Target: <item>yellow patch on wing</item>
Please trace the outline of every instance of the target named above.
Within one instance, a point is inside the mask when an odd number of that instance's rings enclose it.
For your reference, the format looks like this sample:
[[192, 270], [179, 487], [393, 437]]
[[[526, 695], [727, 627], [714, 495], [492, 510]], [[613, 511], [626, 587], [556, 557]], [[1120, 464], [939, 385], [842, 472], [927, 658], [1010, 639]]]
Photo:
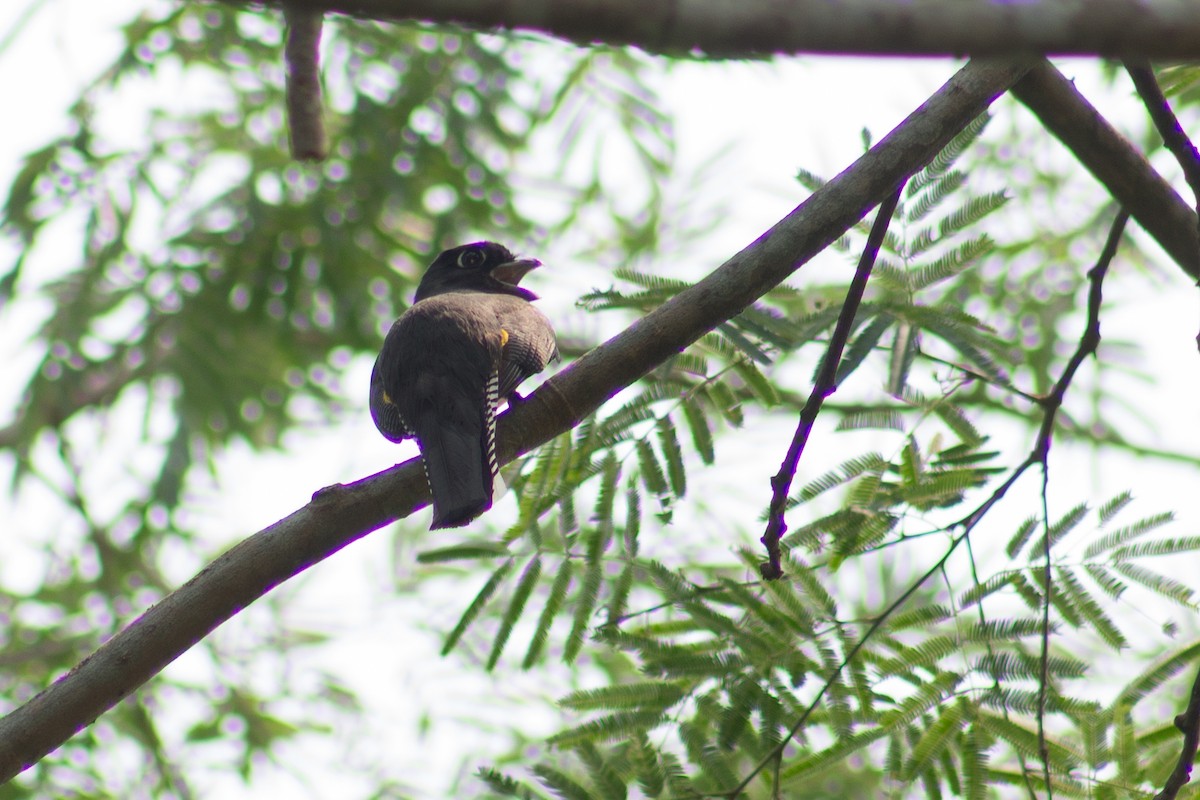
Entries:
[[394, 405], [393, 401], [389, 394], [385, 390], [382, 395], [382, 399], [384, 403], [390, 405]]
[[504, 347], [507, 343], [509, 339], [509, 334], [506, 329], [501, 328], [500, 333], [500, 339], [501, 347]]

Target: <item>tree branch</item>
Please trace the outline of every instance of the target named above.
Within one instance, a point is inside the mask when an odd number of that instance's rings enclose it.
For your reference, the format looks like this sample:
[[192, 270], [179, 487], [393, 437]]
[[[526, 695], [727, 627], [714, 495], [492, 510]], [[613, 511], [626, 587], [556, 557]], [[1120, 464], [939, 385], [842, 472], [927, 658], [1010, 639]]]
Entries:
[[[889, 194], [908, 175], [924, 166], [963, 128], [1029, 69], [1029, 60], [970, 63], [870, 151], [720, 268], [551, 378], [499, 421], [500, 457], [503, 464], [571, 428], [616, 393], [720, 323], [732, 317], [829, 245]], [[139, 687], [226, 620], [277, 585], [356, 540], [428, 503], [428, 494], [418, 458], [350, 484], [332, 486], [317, 493], [309, 504], [237, 545], [143, 615], [39, 695], [0, 720], [0, 784], [30, 766]]]
[[1088, 357], [1094, 357], [1101, 341], [1100, 320], [1103, 281], [1116, 254], [1129, 217], [1129, 212], [1122, 207], [1114, 220], [1097, 263], [1087, 273], [1089, 284], [1086, 324], [1078, 344], [1061, 376], [1047, 396], [1039, 401], [1044, 415], [1030, 460], [1040, 462], [1042, 474], [1041, 497], [1043, 532], [1043, 594], [1039, 686], [1037, 700], [1037, 737], [1047, 797], [1052, 800], [1053, 796], [1048, 745], [1045, 726], [1045, 716], [1050, 690], [1049, 650], [1050, 646], [1050, 611], [1053, 595], [1051, 551], [1051, 531], [1048, 506], [1049, 456], [1057, 414], [1078, 369]]
[[1159, 85], [1153, 70], [1148, 63], [1125, 62], [1126, 69], [1154, 124], [1169, 151], [1176, 158], [1192, 191], [1196, 207], [1200, 210], [1200, 154], [1179, 123]]
[[1146, 160], [1075, 88], [1073, 83], [1046, 61], [1032, 69], [1013, 87], [1012, 94], [1030, 109], [1050, 132], [1056, 136], [1193, 280], [1200, 280], [1200, 230], [1197, 226], [1197, 215], [1179, 195], [1151, 166]]
[[799, 415], [797, 428], [778, 472], [770, 481], [772, 492], [766, 528], [761, 540], [767, 551], [768, 561], [760, 565], [761, 576], [768, 581], [782, 578], [780, 542], [787, 529], [785, 517], [787, 501], [803, 450], [824, 400], [836, 391], [838, 368], [872, 270], [898, 203], [903, 186], [903, 181], [880, 206], [822, 361], [811, 392]]
[[[678, 53], [701, 52], [711, 57], [742, 57], [806, 52], [887, 55], [1012, 55], [1045, 54], [1099, 55], [1118, 58], [1189, 59], [1200, 57], [1200, 16], [1187, 0], [1036, 0], [1014, 3], [991, 0], [926, 0], [916, 3], [887, 0], [793, 0], [742, 0], [736, 3], [713, 0], [672, 0], [650, 3], [639, 0], [575, 0], [571, 2], [468, 0], [287, 0], [303, 8], [380, 20], [422, 20], [473, 27], [530, 30], [585, 44], [633, 45], [653, 52]], [[250, 0], [231, 0], [246, 5]]]
[[1189, 782], [1197, 751], [1200, 746], [1200, 671], [1193, 683], [1185, 713], [1176, 716], [1173, 723], [1183, 734], [1184, 740], [1179, 758], [1175, 767], [1166, 782], [1162, 791], [1155, 795], [1154, 800], [1174, 800], [1183, 786]]
[[323, 13], [302, 7], [290, 2], [284, 2], [283, 11], [287, 26], [284, 56], [286, 71], [286, 103], [288, 114], [289, 135], [293, 157], [298, 160], [319, 161], [325, 158], [327, 150], [327, 139], [323, 121], [323, 108], [319, 68], [319, 45], [323, 22]]

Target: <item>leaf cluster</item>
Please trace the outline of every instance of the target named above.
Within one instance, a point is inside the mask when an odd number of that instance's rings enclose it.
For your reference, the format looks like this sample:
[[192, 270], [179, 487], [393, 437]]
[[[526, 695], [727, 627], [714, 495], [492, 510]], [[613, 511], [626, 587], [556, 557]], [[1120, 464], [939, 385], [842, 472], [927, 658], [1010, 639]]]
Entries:
[[[986, 575], [972, 555], [966, 586], [943, 567], [944, 592], [915, 576], [882, 581], [882, 600], [848, 612], [840, 598], [847, 564], [943, 546], [946, 560], [958, 545], [955, 518], [1006, 469], [972, 419], [979, 407], [1033, 400], [1022, 365], [1035, 343], [1018, 341], [963, 309], [964, 277], [1004, 250], [974, 229], [1006, 203], [1006, 193], [969, 196], [966, 175], [953, 167], [984, 129], [982, 118], [911, 182], [838, 375], [844, 383], [874, 359], [882, 362], [887, 403], [836, 408], [840, 432], [879, 430], [899, 443], [892, 454], [865, 451], [804, 484], [791, 498], [790, 515], [809, 515], [784, 540], [790, 551], [783, 581], [754, 580], [756, 555], [742, 550], [740, 566], [674, 565], [647, 552], [643, 520], [647, 496], [660, 524], [675, 521], [694, 463], [711, 463], [718, 434], [801, 401], [782, 388], [785, 362], [806, 346], [821, 347], [837, 310], [804, 308], [801, 294], [784, 287], [704, 338], [575, 430], [528, 459], [516, 482], [522, 517], [487, 554], [489, 576], [445, 641], [446, 652], [467, 644], [487, 651], [486, 668], [495, 669], [517, 636], [527, 642], [519, 664], [529, 670], [550, 653], [572, 664], [590, 649], [607, 668], [607, 682], [559, 699], [569, 724], [548, 741], [555, 751], [532, 762], [524, 775], [485, 767], [478, 776], [495, 796], [604, 798], [796, 796], [835, 778], [904, 793], [984, 797], [1003, 785], [1041, 794], [1043, 749], [1056, 794], [1112, 796], [1149, 789], [1177, 753], [1176, 741], [1148, 719], [1144, 701], [1197, 658], [1193, 641], [1171, 648], [1163, 666], [1134, 677], [1105, 703], [1092, 696], [1093, 660], [1079, 656], [1079, 645], [1119, 654], [1132, 646], [1111, 608], [1133, 586], [1190, 611], [1195, 589], [1145, 564], [1149, 559], [1195, 553], [1200, 539], [1152, 537], [1171, 517], [1162, 513], [1114, 527], [1132, 497], [1125, 493], [1096, 509], [1096, 528], [1083, 532], [1090, 509], [1083, 503], [1055, 522], [1027, 519], [1010, 539], [1007, 564]], [[648, 311], [681, 291], [683, 281], [627, 270], [616, 276], [635, 288], [594, 291], [581, 301], [590, 310]], [[922, 382], [912, 367], [925, 362], [950, 372], [936, 383]], [[480, 556], [451, 546], [425, 554], [428, 561]], [[594, 501], [585, 520], [576, 507], [590, 486]], [[1042, 580], [1045, 551], [1054, 553], [1049, 585]], [[710, 416], [724, 424], [697, 428], [694, 419]], [[821, 513], [833, 493], [840, 496], [834, 511]], [[691, 450], [678, 448], [685, 429]], [[1063, 361], [1047, 357], [1047, 373]]]

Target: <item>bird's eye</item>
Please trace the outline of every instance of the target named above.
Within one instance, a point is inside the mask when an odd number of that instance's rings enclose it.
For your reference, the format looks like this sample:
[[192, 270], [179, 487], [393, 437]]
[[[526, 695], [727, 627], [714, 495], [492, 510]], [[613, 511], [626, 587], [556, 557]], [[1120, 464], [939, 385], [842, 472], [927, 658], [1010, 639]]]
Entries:
[[460, 268], [477, 268], [483, 263], [484, 259], [483, 253], [475, 249], [469, 249], [460, 254], [457, 261]]

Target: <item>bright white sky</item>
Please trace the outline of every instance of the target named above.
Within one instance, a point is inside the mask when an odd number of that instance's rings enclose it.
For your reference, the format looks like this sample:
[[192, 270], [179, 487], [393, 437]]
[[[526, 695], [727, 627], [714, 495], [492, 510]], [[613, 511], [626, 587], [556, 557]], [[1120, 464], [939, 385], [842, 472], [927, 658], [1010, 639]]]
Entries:
[[[418, 548], [428, 545], [421, 514], [400, 538], [384, 533], [368, 537], [280, 590], [291, 623], [335, 634], [337, 647], [293, 662], [291, 669], [329, 669], [358, 687], [371, 712], [362, 717], [362, 730], [342, 732], [357, 741], [347, 765], [364, 773], [372, 763], [398, 769], [418, 797], [443, 797], [445, 776], [463, 768], [456, 760], [468, 742], [488, 741], [488, 728], [522, 712], [523, 698], [557, 695], [567, 688], [548, 671], [519, 675], [509, 672], [492, 682], [435, 655], [440, 642], [430, 631], [447, 630], [477, 586], [425, 586], [412, 604], [378, 603], [378, 596]], [[798, 165], [832, 176], [859, 155], [864, 125], [879, 139], [951, 75], [957, 65], [946, 60], [886, 61], [823, 58], [775, 64], [680, 65], [661, 78], [663, 93], [678, 121], [678, 143], [685, 170], [732, 144], [714, 179], [730, 213], [692, 255], [705, 271], [743, 247], [804, 199], [792, 177]], [[60, 0], [45, 4], [0, 58], [0, 107], [10, 110], [10, 123], [0, 126], [0, 185], [7, 185], [25, 153], [63, 131], [64, 109], [119, 48], [118, 26], [145, 5], [134, 0]], [[365, 412], [365, 398], [354, 397], [353, 416], [335, 430], [302, 431], [288, 438], [287, 454], [261, 456], [236, 447], [223, 461], [219, 484], [198, 487], [193, 506], [216, 551], [305, 504], [314, 489], [377, 471], [410, 456], [377, 436]], [[1148, 342], [1146, 368], [1160, 383], [1156, 391], [1141, 391], [1133, 402], [1158, 431], [1146, 427], [1144, 437], [1200, 454], [1195, 290], [1168, 264], [1166, 281], [1144, 286], [1122, 315], [1104, 318], [1104, 335]], [[1148, 469], [1127, 459], [1118, 465], [1093, 463], [1086, 453], [1063, 454], [1052, 475], [1060, 512], [1086, 496], [1098, 502], [1131, 485], [1139, 499], [1137, 514], [1173, 508], [1184, 518], [1175, 535], [1195, 534], [1200, 512], [1185, 505], [1199, 484], [1193, 471]], [[690, 475], [694, 496], [743, 502], [753, 515], [766, 498], [767, 479], [783, 454], [779, 427], [745, 431], [724, 462], [740, 476], [734, 490], [718, 471]], [[266, 787], [297, 797], [347, 796], [348, 769], [332, 774], [296, 765], [329, 763], [330, 754], [299, 743], [284, 748], [281, 771], [267, 767], [252, 791], [233, 776], [200, 788], [202, 797], [264, 797]], [[0, 312], [0, 356], [10, 361], [10, 381], [0, 388], [1, 425], [25, 376], [13, 379], [12, 365], [32, 367], [32, 354], [24, 345], [37, 317], [35, 305]], [[1130, 94], [1102, 95], [1094, 67], [1076, 60], [1063, 68], [1105, 113], [1143, 125]], [[587, 324], [570, 307], [582, 287], [547, 270], [536, 287], [555, 320], [568, 326]], [[0, 504], [17, 523], [17, 537], [42, 542], [46, 513], [36, 508], [11, 509], [7, 497]], [[14, 0], [0, 10], [0, 37], [7, 34], [28, 4]], [[838, 442], [814, 441], [811, 457], [821, 464], [836, 463]], [[170, 668], [180, 677], [207, 669], [190, 653]], [[182, 582], [202, 564], [182, 554], [172, 576]], [[730, 546], [731, 532], [698, 526], [722, 550]], [[436, 719], [424, 739], [414, 736], [418, 720], [428, 712]], [[347, 385], [364, 387], [370, 362], [362, 361]], [[4, 552], [6, 581], [24, 570]], [[9, 263], [12, 243], [1, 242], [0, 263]], [[1001, 446], [1022, 452], [1028, 445], [1024, 437]], [[569, 254], [537, 253], [552, 266]], [[237, 643], [239, 620], [222, 633]], [[494, 514], [511, 516], [512, 508], [501, 502]], [[1032, 507], [1022, 505], [1012, 516], [1022, 519]]]

